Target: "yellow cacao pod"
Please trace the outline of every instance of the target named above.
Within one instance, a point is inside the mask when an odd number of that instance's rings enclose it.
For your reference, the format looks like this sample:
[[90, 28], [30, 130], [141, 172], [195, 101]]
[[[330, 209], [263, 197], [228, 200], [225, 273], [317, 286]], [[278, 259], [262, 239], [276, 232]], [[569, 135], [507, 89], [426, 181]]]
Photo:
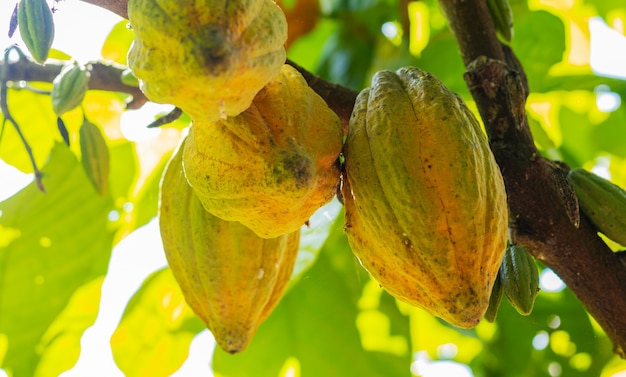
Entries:
[[130, 0], [128, 4], [129, 19], [135, 33], [135, 39], [128, 56], [128, 63], [133, 73], [140, 81], [140, 88], [152, 102], [175, 104], [194, 118], [215, 119], [226, 116], [234, 116], [247, 109], [258, 91], [277, 75], [285, 60], [285, 51], [283, 45], [287, 37], [287, 26], [284, 14], [272, 0], [243, 0], [227, 1], [205, 0], [200, 1], [148, 0]]
[[282, 297], [293, 270], [299, 243], [299, 231], [271, 239], [263, 239], [239, 223], [224, 221], [206, 212], [187, 182], [182, 169], [182, 147], [178, 148], [168, 165], [161, 182], [159, 218], [162, 240], [168, 263], [179, 285], [188, 304], [213, 334], [219, 346], [227, 352], [234, 353], [244, 350], [259, 326], [268, 316]]
[[373, 77], [371, 86], [359, 94], [352, 115], [344, 153], [346, 176], [344, 180], [345, 227], [352, 250], [372, 276], [393, 296], [412, 305], [420, 307], [458, 327], [471, 328], [479, 322], [488, 307], [490, 295], [506, 245], [507, 223], [507, 205], [503, 179], [478, 122], [460, 98], [429, 73], [412, 66], [394, 71], [380, 71]]
[[261, 90], [255, 98], [250, 108], [238, 116], [212, 122], [194, 121], [185, 148], [183, 158], [186, 177], [206, 209], [213, 214], [226, 220], [240, 222], [264, 238], [271, 238], [299, 229], [318, 208], [330, 201], [336, 193], [340, 178], [337, 162], [342, 146], [342, 126], [337, 116], [327, 105], [307, 84], [303, 77], [292, 67], [285, 65], [277, 78]]

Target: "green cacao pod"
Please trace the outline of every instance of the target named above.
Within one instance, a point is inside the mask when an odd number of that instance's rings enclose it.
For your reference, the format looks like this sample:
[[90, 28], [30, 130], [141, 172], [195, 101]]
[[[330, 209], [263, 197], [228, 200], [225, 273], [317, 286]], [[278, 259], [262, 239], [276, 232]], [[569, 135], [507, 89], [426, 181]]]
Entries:
[[598, 230], [612, 240], [622, 245], [626, 245], [626, 191], [608, 180], [601, 177], [593, 173], [580, 168], [576, 168], [571, 170], [568, 174], [568, 178], [575, 190], [581, 210], [588, 217]]
[[498, 312], [502, 297], [503, 293], [503, 287], [502, 282], [501, 275], [502, 274], [498, 273], [490, 296], [489, 303], [487, 310], [484, 315], [485, 320], [491, 323], [495, 321]]
[[200, 1], [156, 0], [130, 0], [128, 4], [129, 18], [136, 36], [128, 56], [128, 63], [134, 74], [140, 81], [142, 90], [151, 101], [173, 104], [190, 114], [192, 118], [212, 120], [227, 116], [235, 116], [247, 109], [257, 92], [278, 74], [285, 61], [285, 51], [283, 45], [287, 37], [287, 24], [284, 14], [272, 0], [241, 0], [227, 1], [205, 0]]
[[381, 70], [373, 77], [371, 85], [359, 94], [352, 115], [344, 152], [345, 170], [343, 193], [345, 208], [345, 227], [352, 250], [365, 268], [391, 294], [401, 300], [424, 309], [458, 327], [469, 328], [475, 326], [484, 315], [506, 244], [508, 214], [505, 190], [501, 174], [477, 120], [461, 99], [430, 74], [414, 67], [406, 67], [394, 72]]
[[53, 109], [58, 116], [59, 116], [77, 107], [82, 103], [88, 88], [88, 84], [90, 76], [90, 72], [86, 66], [76, 62], [65, 66], [53, 81], [53, 87], [51, 94]]
[[527, 250], [523, 246], [517, 245], [510, 245], [506, 250], [500, 268], [500, 272], [504, 293], [511, 304], [521, 315], [529, 315], [532, 311], [536, 297], [539, 291], [539, 281], [537, 268], [533, 258]]
[[239, 223], [224, 221], [210, 214], [205, 210], [185, 178], [182, 167], [182, 147], [178, 148], [168, 164], [161, 182], [159, 219], [162, 238], [167, 260], [188, 304], [211, 331], [220, 347], [231, 354], [244, 350], [259, 326], [268, 316], [282, 297], [293, 270], [299, 243], [299, 231], [271, 239], [263, 239]]
[[35, 61], [39, 63], [44, 63], [47, 59], [54, 37], [54, 24], [52, 12], [46, 0], [21, 0], [18, 6], [17, 16], [20, 33], [25, 44]]
[[104, 197], [108, 190], [110, 163], [109, 151], [102, 133], [99, 127], [85, 119], [79, 131], [81, 153], [82, 157], [81, 161], [84, 169], [87, 175], [92, 182], [97, 192]]
[[307, 84], [303, 77], [292, 66], [284, 65], [279, 76], [260, 91], [248, 110], [238, 116], [212, 122], [194, 121], [185, 147], [183, 160], [186, 177], [206, 209], [213, 214], [226, 220], [240, 222], [265, 239], [298, 230], [318, 208], [330, 201], [335, 194], [340, 180], [340, 174], [337, 162], [342, 146], [342, 128], [339, 118]]
[[513, 15], [509, 0], [487, 0], [487, 5], [493, 21], [495, 29], [502, 38], [509, 42], [510, 42], [513, 36]]

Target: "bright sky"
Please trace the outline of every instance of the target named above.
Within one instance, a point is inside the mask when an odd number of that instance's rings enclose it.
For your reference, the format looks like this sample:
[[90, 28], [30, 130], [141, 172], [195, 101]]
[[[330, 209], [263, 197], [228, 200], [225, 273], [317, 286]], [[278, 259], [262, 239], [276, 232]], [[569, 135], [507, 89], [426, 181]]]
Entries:
[[[124, 376], [114, 363], [109, 344], [109, 339], [122, 315], [126, 303], [148, 274], [166, 265], [157, 223], [153, 221], [122, 241], [114, 250], [110, 264], [109, 272], [103, 285], [101, 308], [105, 309], [99, 315], [94, 325], [86, 331], [82, 339], [82, 353], [74, 369], [63, 374], [62, 377], [112, 377]], [[68, 0], [59, 3], [60, 10], [55, 14], [56, 34], [54, 47], [71, 55], [77, 60], [82, 62], [99, 58], [104, 39], [114, 24], [122, 20], [117, 16], [77, 0]], [[591, 62], [599, 73], [626, 77], [626, 37], [610, 29], [601, 21], [595, 20], [590, 23], [593, 45]], [[214, 346], [211, 334], [204, 330], [192, 343], [189, 359], [174, 376], [212, 376], [208, 362]], [[4, 200], [32, 181], [32, 176], [23, 174], [0, 161], [0, 200]], [[442, 370], [453, 371], [457, 377], [471, 376], [471, 371], [457, 364], [444, 362], [431, 363], [423, 356], [417, 357], [413, 367], [428, 376], [441, 375]], [[0, 27], [8, 25], [15, 1], [1, 1], [0, 6]], [[542, 285], [545, 290], [557, 290], [562, 288], [562, 284], [556, 275], [543, 274]], [[9, 41], [5, 30], [0, 30], [0, 47], [19, 41], [18, 36]], [[152, 107], [143, 113], [148, 123], [155, 111]], [[134, 112], [133, 124], [137, 124], [137, 117], [141, 117], [142, 112]]]

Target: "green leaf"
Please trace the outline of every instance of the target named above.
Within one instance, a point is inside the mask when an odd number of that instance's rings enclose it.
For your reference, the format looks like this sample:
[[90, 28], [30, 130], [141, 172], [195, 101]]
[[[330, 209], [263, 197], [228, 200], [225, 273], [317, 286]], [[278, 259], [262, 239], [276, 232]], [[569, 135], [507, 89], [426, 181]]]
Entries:
[[588, 161], [596, 157], [597, 151], [593, 144], [588, 141], [592, 139], [592, 133], [593, 127], [588, 118], [567, 107], [563, 106], [560, 111], [559, 116], [559, 123], [563, 140], [559, 150], [565, 161], [572, 166], [582, 166]]
[[135, 143], [126, 141], [109, 142], [110, 166], [110, 175], [109, 179], [111, 195], [116, 203], [123, 203], [128, 200], [129, 193], [132, 189], [137, 173], [139, 169], [137, 160], [136, 147]]
[[310, 72], [315, 72], [322, 55], [322, 50], [318, 47], [323, 45], [337, 30], [340, 24], [335, 20], [331, 20], [323, 18], [318, 21], [315, 28], [309, 33], [297, 39], [290, 47], [287, 52], [288, 58], [292, 60], [302, 67], [306, 69]]
[[592, 133], [597, 149], [603, 151], [610, 153], [623, 158], [626, 158], [626, 126], [626, 106], [622, 105], [619, 109], [610, 114], [609, 118], [593, 129]]
[[111, 339], [111, 344], [114, 358], [116, 363], [126, 376], [169, 376], [181, 366], [187, 357], [191, 339], [205, 327], [185, 303], [184, 298], [169, 268], [164, 268], [150, 275], [130, 301], [119, 325]]
[[301, 233], [298, 255], [291, 278], [290, 284], [295, 284], [299, 279], [315, 262], [330, 233], [335, 231], [340, 214], [343, 207], [336, 198], [324, 206], [314, 213], [309, 220], [309, 225], [302, 228]]
[[520, 61], [527, 76], [531, 90], [536, 91], [541, 91], [550, 69], [555, 64], [561, 61], [566, 48], [565, 41], [565, 27], [562, 20], [552, 14], [545, 11], [538, 11], [525, 13], [521, 17], [515, 16], [514, 24], [515, 30], [515, 36], [511, 45], [513, 50]]
[[[343, 219], [336, 223], [316, 263], [288, 293], [267, 320], [261, 326], [248, 348], [239, 355], [231, 355], [219, 349], [214, 353], [213, 364], [215, 376], [227, 377], [250, 376], [252, 371], [256, 377], [283, 375], [290, 367], [300, 372], [295, 375], [332, 377], [357, 376], [409, 376], [410, 352], [408, 345], [408, 325], [406, 317], [399, 316], [392, 300], [383, 300], [360, 310], [358, 302], [364, 287], [369, 280], [351, 253], [341, 226]], [[390, 312], [396, 315], [388, 315], [391, 333], [382, 350], [365, 350], [362, 345], [362, 338], [356, 326], [357, 317], [364, 312], [369, 313], [369, 323], [379, 323]], [[375, 285], [378, 294], [385, 294]], [[367, 324], [368, 318], [360, 319]], [[378, 307], [378, 313], [371, 315]]]
[[457, 43], [450, 31], [446, 29], [432, 36], [427, 46], [422, 52], [415, 65], [433, 74], [449, 88], [460, 95], [467, 96], [469, 93], [463, 77], [465, 70]]
[[[54, 144], [55, 140], [62, 140], [57, 129], [56, 116], [52, 109], [50, 97], [46, 95], [36, 94], [27, 90], [17, 90], [9, 89], [7, 95], [9, 110], [17, 122], [32, 150], [37, 164], [41, 168]], [[13, 126], [7, 122], [0, 143], [0, 157], [7, 163], [26, 173], [32, 173], [33, 169], [30, 160], [22, 142]]]
[[12, 372], [14, 376], [32, 376], [42, 352], [42, 347], [50, 340], [41, 339], [50, 325], [64, 308], [78, 287], [105, 274], [112, 247], [113, 231], [107, 217], [113, 207], [110, 197], [100, 197], [93, 189], [79, 162], [63, 143], [57, 142], [53, 148], [50, 159], [44, 168], [44, 184], [48, 193], [42, 194], [33, 182], [12, 197], [0, 203], [0, 225], [3, 233], [12, 235], [11, 240], [0, 244], [0, 331], [8, 346], [2, 367]]
[[322, 50], [322, 54], [317, 72], [321, 77], [327, 80], [350, 88], [355, 90], [359, 90], [363, 88], [373, 57], [373, 49], [369, 48], [377, 41], [368, 33], [353, 25], [349, 24], [342, 24], [337, 30], [326, 42]]
[[42, 349], [41, 360], [34, 375], [38, 377], [56, 376], [73, 367], [77, 360], [81, 351], [81, 338], [84, 331], [94, 323], [98, 313], [100, 301], [100, 294], [103, 277], [99, 277], [77, 289], [68, 304], [49, 327], [39, 343], [38, 348]]
[[126, 61], [127, 53], [134, 39], [134, 33], [128, 26], [128, 20], [122, 20], [116, 24], [106, 38], [101, 50], [102, 59], [113, 61], [126, 66]]

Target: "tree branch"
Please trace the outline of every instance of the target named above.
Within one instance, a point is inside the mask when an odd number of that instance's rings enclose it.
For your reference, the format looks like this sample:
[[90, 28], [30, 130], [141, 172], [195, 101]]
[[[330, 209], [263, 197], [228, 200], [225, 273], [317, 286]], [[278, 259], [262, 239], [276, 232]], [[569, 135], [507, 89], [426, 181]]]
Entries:
[[514, 220], [517, 240], [528, 248], [535, 257], [557, 273], [603, 328], [614, 344], [614, 351], [623, 358], [626, 347], [626, 270], [615, 253], [600, 239], [591, 223], [582, 214], [579, 229], [574, 226], [567, 215], [555, 176], [554, 165], [541, 157], [535, 147], [527, 121], [525, 110], [525, 102], [528, 91], [522, 69], [511, 52], [501, 46], [497, 39], [491, 19], [484, 0], [439, 0], [440, 5], [458, 42], [467, 71], [465, 80], [476, 102], [485, 125], [493, 152], [504, 176], [511, 215]]
[[[138, 87], [128, 86], [121, 82], [121, 73], [127, 68], [113, 63], [91, 62], [90, 80], [88, 86], [89, 90], [100, 90], [111, 91], [130, 94], [133, 100], [128, 104], [128, 108], [137, 108], [144, 104], [147, 100]], [[7, 72], [6, 81], [13, 81], [52, 82], [60, 72], [67, 62], [48, 62], [43, 66], [23, 56], [18, 62], [12, 63], [4, 61], [0, 61], [0, 67], [7, 66]]]
[[81, 0], [81, 1], [95, 5], [101, 8], [106, 9], [122, 17], [123, 18], [128, 19], [127, 6], [129, 0]]

